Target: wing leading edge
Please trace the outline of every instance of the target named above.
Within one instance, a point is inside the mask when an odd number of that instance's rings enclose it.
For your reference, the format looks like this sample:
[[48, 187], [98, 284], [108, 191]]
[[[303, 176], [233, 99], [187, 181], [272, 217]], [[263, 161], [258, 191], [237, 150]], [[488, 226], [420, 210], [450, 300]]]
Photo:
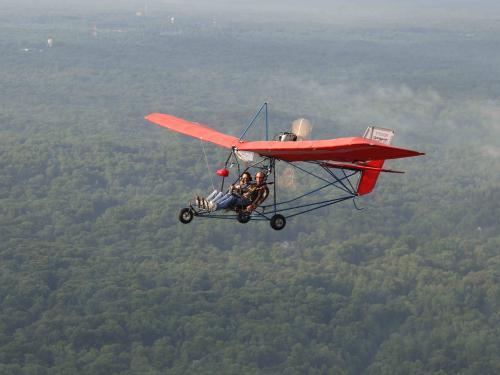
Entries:
[[224, 147], [231, 148], [238, 143], [238, 138], [222, 133], [212, 129], [205, 125], [189, 121], [166, 114], [156, 113], [151, 113], [145, 117], [145, 119], [155, 124], [169, 129], [176, 132], [186, 135]]

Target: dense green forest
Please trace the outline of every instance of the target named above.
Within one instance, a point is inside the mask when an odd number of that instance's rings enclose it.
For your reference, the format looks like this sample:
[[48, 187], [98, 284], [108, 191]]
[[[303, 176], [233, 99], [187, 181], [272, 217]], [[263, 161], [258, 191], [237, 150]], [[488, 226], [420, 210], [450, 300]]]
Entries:
[[[256, 9], [237, 1], [231, 9], [224, 0], [209, 6], [200, 1], [151, 2], [146, 16], [136, 16], [144, 2], [55, 5], [9, 2], [0, 12], [0, 374], [123, 374], [500, 374], [500, 33], [500, 10], [494, 5], [468, 8], [467, 1], [450, 11], [450, 4], [417, 7], [380, 1], [380, 8], [320, 2], [314, 11], [293, 1], [289, 8], [260, 2]], [[177, 212], [193, 195], [207, 193], [211, 183], [200, 143], [158, 128], [142, 119], [154, 110], [205, 123], [237, 136], [263, 102], [269, 101], [272, 132], [287, 130], [295, 118], [305, 116], [314, 123], [313, 139], [360, 135], [369, 124], [396, 129], [395, 145], [427, 152], [425, 157], [387, 162], [388, 167], [407, 171], [405, 175], [383, 175], [374, 193], [358, 199], [359, 211], [349, 202], [291, 219], [284, 230], [276, 233], [264, 222], [246, 224], [197, 218], [187, 226], [177, 222]], [[210, 144], [206, 148], [210, 169], [218, 169], [227, 154]], [[256, 128], [251, 137], [263, 136]]]

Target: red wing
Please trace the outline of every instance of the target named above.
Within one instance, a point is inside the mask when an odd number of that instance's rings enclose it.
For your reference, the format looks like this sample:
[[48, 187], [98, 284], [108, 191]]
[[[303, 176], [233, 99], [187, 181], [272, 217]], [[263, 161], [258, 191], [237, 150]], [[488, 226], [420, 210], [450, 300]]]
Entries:
[[167, 128], [176, 132], [190, 136], [198, 139], [216, 144], [223, 147], [230, 148], [238, 144], [239, 139], [235, 137], [218, 132], [202, 124], [192, 122], [166, 114], [156, 113], [151, 113], [145, 117], [145, 119], [157, 125]]
[[144, 118], [153, 123], [179, 133], [187, 135], [228, 148], [235, 146], [241, 151], [251, 151], [261, 155], [289, 161], [329, 160], [343, 162], [351, 162], [392, 159], [423, 155], [419, 152], [390, 146], [371, 140], [363, 138], [343, 138], [328, 140], [322, 140], [291, 142], [269, 141], [258, 141], [240, 142], [238, 138], [218, 132], [202, 124], [192, 122], [166, 114], [152, 113]]
[[409, 157], [423, 155], [423, 153], [411, 150], [389, 146], [376, 141], [364, 138], [353, 137], [351, 138], [343, 138], [328, 140], [318, 140], [291, 142], [269, 141], [252, 141], [240, 143], [237, 147], [239, 151], [251, 151], [261, 155], [289, 161], [302, 161], [329, 160], [343, 162], [351, 162], [392, 159]]

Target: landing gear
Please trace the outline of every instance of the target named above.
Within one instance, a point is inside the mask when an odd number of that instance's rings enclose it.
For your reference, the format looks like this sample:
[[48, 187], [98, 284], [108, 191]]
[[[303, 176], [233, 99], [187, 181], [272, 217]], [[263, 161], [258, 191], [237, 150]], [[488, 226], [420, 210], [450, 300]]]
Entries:
[[181, 209], [178, 216], [179, 221], [184, 224], [187, 224], [191, 222], [193, 218], [193, 212], [191, 208], [186, 208], [188, 207]]
[[244, 224], [249, 222], [251, 218], [251, 214], [247, 212], [243, 211], [239, 211], [237, 217], [238, 222]]
[[280, 230], [284, 228], [286, 224], [286, 220], [284, 216], [280, 214], [276, 214], [271, 218], [270, 223], [271, 227], [275, 230]]

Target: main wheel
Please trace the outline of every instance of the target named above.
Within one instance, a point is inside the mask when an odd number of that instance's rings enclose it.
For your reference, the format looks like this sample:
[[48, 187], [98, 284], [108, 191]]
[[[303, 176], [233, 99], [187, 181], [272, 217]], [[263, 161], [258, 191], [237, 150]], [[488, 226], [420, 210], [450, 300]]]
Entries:
[[181, 209], [178, 216], [179, 221], [184, 224], [187, 224], [191, 222], [193, 218], [193, 211], [189, 208], [186, 207], [186, 208]]
[[280, 230], [284, 228], [286, 224], [286, 220], [284, 216], [280, 214], [276, 214], [271, 218], [270, 223], [271, 227], [275, 230]]
[[239, 211], [237, 217], [238, 222], [242, 223], [244, 224], [249, 222], [251, 218], [251, 214], [247, 212], [243, 211]]

